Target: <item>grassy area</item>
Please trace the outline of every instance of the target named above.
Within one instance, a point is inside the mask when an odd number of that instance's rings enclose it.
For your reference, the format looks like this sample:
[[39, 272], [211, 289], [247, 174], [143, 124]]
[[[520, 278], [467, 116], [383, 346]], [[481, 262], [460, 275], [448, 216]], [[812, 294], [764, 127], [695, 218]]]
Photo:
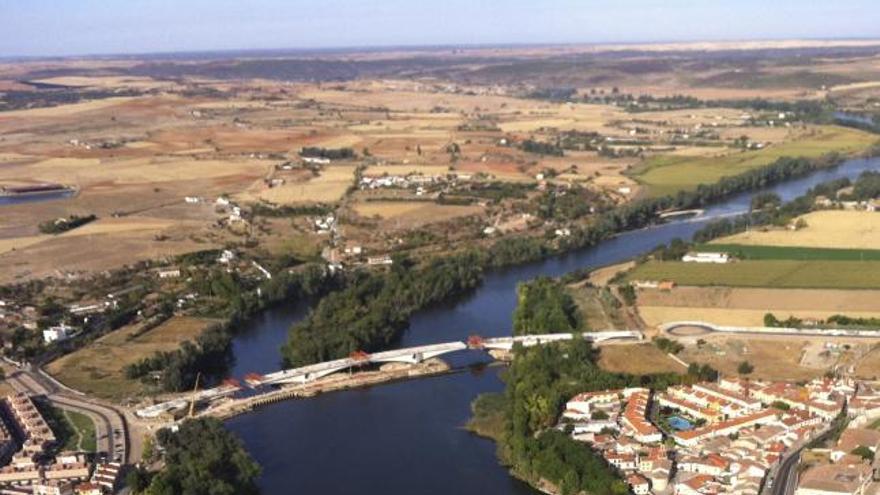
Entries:
[[708, 184], [716, 182], [723, 177], [736, 175], [771, 163], [777, 159], [785, 156], [796, 157], [815, 158], [831, 152], [854, 153], [864, 150], [877, 141], [876, 136], [862, 131], [834, 126], [824, 126], [816, 128], [796, 139], [771, 146], [762, 150], [752, 151], [732, 151], [726, 155], [717, 157], [701, 156], [684, 156], [662, 155], [649, 158], [634, 171], [634, 178], [648, 187], [651, 195], [658, 196], [673, 194], [681, 190], [692, 190], [700, 184]]
[[88, 452], [96, 452], [96, 431], [94, 423], [89, 417], [84, 414], [72, 411], [64, 410], [63, 414], [72, 432], [64, 444], [61, 450], [66, 450]]
[[795, 288], [875, 289], [880, 288], [880, 261], [829, 261], [825, 260], [811, 261], [781, 260], [748, 260], [725, 264], [707, 264], [651, 261], [639, 266], [627, 276], [628, 280], [672, 280], [680, 285], [748, 287]]
[[195, 339], [212, 320], [186, 317], [173, 317], [161, 325], [138, 336], [139, 325], [128, 326], [107, 335], [86, 346], [47, 365], [47, 371], [65, 384], [83, 392], [107, 399], [119, 400], [149, 393], [149, 387], [140, 381], [125, 378], [124, 367], [158, 351], [169, 351], [177, 349], [182, 341]]
[[621, 346], [605, 346], [601, 348], [599, 366], [607, 371], [618, 373], [643, 374], [660, 373], [683, 373], [685, 369], [653, 344], [636, 344]]
[[744, 245], [740, 244], [707, 244], [698, 246], [694, 250], [704, 252], [726, 252], [740, 259], [755, 260], [817, 260], [840, 261], [880, 261], [880, 250], [870, 249], [845, 249], [779, 246]]

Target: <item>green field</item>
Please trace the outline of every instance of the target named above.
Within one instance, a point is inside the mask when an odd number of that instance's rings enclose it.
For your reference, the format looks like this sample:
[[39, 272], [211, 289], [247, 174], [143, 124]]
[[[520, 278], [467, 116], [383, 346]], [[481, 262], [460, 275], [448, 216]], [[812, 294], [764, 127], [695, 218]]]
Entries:
[[836, 126], [825, 126], [818, 129], [814, 135], [787, 142], [776, 144], [765, 149], [756, 151], [732, 151], [727, 155], [719, 157], [697, 157], [662, 155], [648, 158], [632, 172], [633, 178], [647, 186], [652, 197], [673, 194], [681, 190], [692, 190], [700, 184], [712, 184], [726, 176], [734, 176], [769, 164], [782, 157], [793, 157], [816, 158], [831, 152], [838, 152], [846, 154], [859, 152], [868, 148], [878, 140], [876, 136], [862, 131]]
[[778, 246], [743, 245], [739, 244], [707, 244], [697, 246], [694, 251], [705, 252], [725, 252], [739, 259], [748, 260], [797, 260], [801, 261], [814, 260], [843, 261], [880, 261], [880, 250], [850, 249], [821, 248]]
[[681, 285], [747, 287], [790, 288], [876, 289], [880, 288], [880, 261], [832, 261], [824, 260], [808, 261], [786, 260], [748, 260], [724, 264], [710, 264], [650, 261], [639, 266], [627, 275], [627, 280], [671, 280]]

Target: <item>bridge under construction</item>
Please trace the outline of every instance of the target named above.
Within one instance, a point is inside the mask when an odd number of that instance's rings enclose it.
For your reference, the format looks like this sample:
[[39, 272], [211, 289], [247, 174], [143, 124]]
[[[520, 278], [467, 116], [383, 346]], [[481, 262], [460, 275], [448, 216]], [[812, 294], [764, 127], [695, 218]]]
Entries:
[[[469, 349], [511, 351], [517, 344], [526, 347], [556, 342], [572, 340], [579, 336], [593, 343], [600, 343], [618, 341], [638, 341], [644, 338], [642, 332], [626, 330], [610, 330], [577, 334], [565, 333], [486, 338], [472, 336], [466, 341], [457, 341], [371, 353], [359, 351], [351, 353], [348, 357], [280, 371], [264, 375], [253, 373], [246, 375], [244, 381], [247, 386], [254, 389], [273, 385], [296, 384], [305, 384], [344, 370], [357, 369], [372, 364], [397, 363], [417, 364], [429, 359], [450, 353]], [[138, 416], [144, 418], [156, 418], [167, 412], [182, 409], [194, 403], [204, 403], [230, 396], [242, 389], [241, 385], [233, 380], [227, 380], [221, 386], [200, 391], [189, 397], [183, 397], [136, 410]]]

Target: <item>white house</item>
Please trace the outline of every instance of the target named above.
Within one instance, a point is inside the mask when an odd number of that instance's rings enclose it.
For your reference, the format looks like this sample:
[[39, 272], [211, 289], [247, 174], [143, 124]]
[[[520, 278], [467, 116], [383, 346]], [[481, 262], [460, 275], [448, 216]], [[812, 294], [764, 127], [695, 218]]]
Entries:
[[69, 338], [74, 329], [71, 327], [64, 324], [51, 327], [43, 331], [43, 339], [46, 344], [63, 341]]
[[683, 262], [710, 263], [717, 263], [721, 264], [729, 262], [729, 256], [727, 253], [715, 252], [698, 252], [696, 253], [687, 253], [682, 259]]

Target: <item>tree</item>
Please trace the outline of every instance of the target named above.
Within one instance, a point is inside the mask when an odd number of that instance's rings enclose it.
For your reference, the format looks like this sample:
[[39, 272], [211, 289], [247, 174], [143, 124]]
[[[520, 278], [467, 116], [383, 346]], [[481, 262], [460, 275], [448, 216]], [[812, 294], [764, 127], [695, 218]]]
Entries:
[[181, 424], [177, 432], [166, 429], [160, 430], [157, 435], [157, 440], [165, 451], [165, 468], [154, 477], [146, 493], [150, 495], [258, 495], [259, 491], [256, 481], [261, 469], [250, 457], [239, 440], [223, 427], [220, 421], [212, 418], [188, 419]]
[[737, 372], [741, 375], [747, 375], [751, 374], [754, 370], [753, 365], [748, 361], [742, 361], [737, 368]]
[[865, 460], [869, 461], [873, 461], [875, 455], [873, 451], [869, 448], [861, 445], [853, 449], [851, 453], [860, 457]]
[[778, 327], [779, 325], [779, 320], [771, 313], [766, 313], [763, 319], [765, 328], [766, 327]]
[[126, 487], [130, 489], [133, 493], [138, 494], [142, 493], [150, 486], [151, 478], [151, 474], [144, 468], [139, 466], [130, 470], [127, 474], [125, 480]]

